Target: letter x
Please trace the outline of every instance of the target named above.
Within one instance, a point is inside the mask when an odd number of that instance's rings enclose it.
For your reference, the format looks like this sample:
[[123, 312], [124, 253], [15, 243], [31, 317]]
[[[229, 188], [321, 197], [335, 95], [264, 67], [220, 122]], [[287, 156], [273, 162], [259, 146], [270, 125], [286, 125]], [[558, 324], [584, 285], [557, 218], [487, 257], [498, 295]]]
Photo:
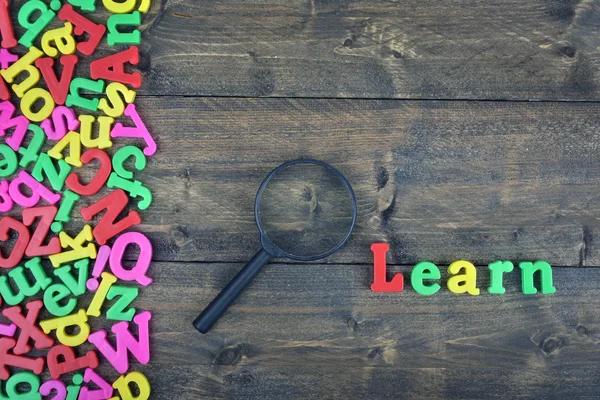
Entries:
[[36, 349], [42, 349], [51, 347], [54, 343], [54, 339], [46, 335], [40, 328], [35, 325], [40, 311], [43, 305], [42, 300], [36, 300], [25, 304], [28, 311], [26, 316], [22, 315], [20, 306], [13, 306], [2, 311], [2, 314], [11, 320], [21, 330], [16, 344], [13, 350], [14, 355], [19, 355], [27, 353], [32, 349], [28, 342], [30, 338], [34, 341]]

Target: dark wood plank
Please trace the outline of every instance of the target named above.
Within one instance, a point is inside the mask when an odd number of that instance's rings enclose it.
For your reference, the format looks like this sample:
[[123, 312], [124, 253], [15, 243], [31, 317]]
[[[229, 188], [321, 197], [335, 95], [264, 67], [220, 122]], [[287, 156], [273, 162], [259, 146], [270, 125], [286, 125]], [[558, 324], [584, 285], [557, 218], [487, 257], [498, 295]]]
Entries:
[[154, 240], [156, 261], [246, 261], [258, 247], [258, 233], [254, 223], [253, 208], [255, 193], [264, 176], [279, 163], [300, 157], [320, 158], [340, 168], [353, 185], [358, 197], [359, 218], [351, 242], [327, 262], [371, 263], [370, 243], [385, 240], [391, 244], [390, 263], [411, 264], [423, 259], [446, 264], [462, 257], [482, 266], [497, 259], [545, 259], [557, 266], [600, 265], [595, 239], [598, 235], [600, 164], [599, 142], [600, 110], [598, 104], [503, 103], [256, 99], [199, 99], [163, 97], [139, 99], [139, 110], [157, 139], [159, 151], [138, 178], [154, 192], [155, 200], [149, 212], [143, 212], [143, 230]]
[[[478, 286], [483, 290], [480, 296], [454, 295], [445, 288], [447, 274], [443, 271], [441, 291], [430, 297], [419, 296], [408, 284], [404, 292], [391, 294], [373, 293], [369, 289], [373, 269], [362, 265], [306, 264], [273, 264], [264, 269], [223, 318], [205, 335], [198, 333], [190, 324], [199, 312], [240, 268], [243, 264], [177, 263], [153, 263], [149, 274], [154, 280], [152, 286], [140, 288], [140, 295], [132, 305], [139, 310], [152, 309], [151, 332], [151, 364], [141, 365], [130, 355], [130, 370], [140, 370], [150, 379], [154, 398], [167, 399], [277, 398], [397, 398], [401, 396], [420, 399], [541, 398], [547, 399], [594, 398], [600, 385], [596, 377], [600, 354], [600, 299], [597, 295], [600, 268], [554, 268], [555, 294], [526, 296], [521, 293], [519, 273], [515, 272], [505, 277], [506, 295], [490, 295], [485, 291], [490, 282], [485, 267], [478, 268]], [[111, 383], [119, 374], [102, 358], [99, 374]], [[91, 318], [92, 331], [112, 325], [103, 318]], [[411, 267], [392, 267], [390, 273], [403, 272], [408, 283]], [[79, 308], [89, 304], [91, 292], [79, 300]], [[80, 355], [93, 347], [86, 343], [77, 350]], [[50, 317], [44, 310], [41, 319]], [[106, 302], [103, 311], [112, 304]]]
[[[286, 366], [262, 367], [258, 365], [254, 367], [191, 366], [173, 366], [169, 374], [169, 381], [154, 389], [153, 395], [160, 399], [169, 399], [176, 395], [178, 399], [351, 399], [359, 398], [380, 399], [421, 399], [425, 400], [444, 399], [464, 400], [469, 399], [518, 399], [541, 398], [552, 400], [560, 400], [566, 398], [595, 399], [597, 387], [590, 377], [598, 370], [594, 367], [583, 367], [575, 365], [565, 368], [548, 369], [546, 374], [540, 377], [539, 370], [524, 367], [499, 371], [491, 366], [478, 369], [469, 369], [451, 365], [446, 368], [414, 368], [398, 366], [381, 368], [376, 366], [357, 368], [339, 366]], [[152, 378], [161, 374], [156, 371]]]
[[[221, 264], [155, 263], [151, 269], [154, 285], [144, 289], [136, 304], [153, 310], [152, 332], [154, 342], [152, 365], [140, 367], [151, 379], [157, 398], [379, 398], [529, 398], [594, 398], [600, 384], [595, 377], [600, 356], [597, 344], [600, 337], [600, 302], [597, 292], [600, 268], [560, 268], [554, 270], [556, 294], [527, 296], [521, 294], [519, 272], [506, 276], [506, 295], [489, 295], [485, 290], [489, 282], [485, 268], [478, 268], [481, 296], [454, 295], [445, 288], [432, 297], [421, 297], [408, 286], [404, 293], [378, 294], [369, 291], [372, 268], [355, 265], [271, 265], [262, 272], [238, 301], [207, 335], [200, 335], [190, 324], [197, 314], [238, 270], [242, 265]], [[410, 267], [392, 269], [409, 277]]]
[[365, 0], [262, 0], [258, 2], [184, 0], [155, 4], [143, 35], [146, 81], [143, 93], [157, 95], [277, 96], [324, 97], [463, 99], [546, 99], [597, 100], [600, 93], [598, 83], [600, 37], [597, 33], [598, 9], [591, 1], [538, 0], [525, 2], [516, 0], [440, 2], [436, 0], [385, 1]]
[[[597, 8], [587, 1], [536, 0], [532, 1], [502, 0], [491, 2], [462, 0], [442, 3], [435, 0], [386, 1], [364, 0], [263, 0], [255, 2], [191, 0], [177, 1], [153, 1], [150, 11], [143, 16], [140, 64], [135, 69], [142, 71], [145, 79], [140, 95], [249, 96], [447, 99], [547, 99], [598, 100], [600, 92], [598, 81], [600, 40], [597, 34]], [[96, 14], [84, 13], [93, 21], [105, 23], [109, 15], [100, 2]], [[104, 41], [93, 57], [101, 57], [126, 47], [109, 48]], [[78, 76], [88, 76], [89, 57], [84, 57], [78, 69]], [[11, 5], [15, 22], [18, 8], [24, 1], [20, 0]], [[17, 34], [23, 31], [17, 24]]]
[[[390, 263], [411, 265], [423, 259], [446, 264], [462, 257], [482, 266], [497, 259], [524, 260], [547, 259], [553, 266], [600, 266], [596, 240], [600, 226], [599, 184], [600, 180], [599, 105], [587, 103], [425, 102], [399, 101], [250, 99], [206, 99], [162, 97], [138, 99], [138, 109], [158, 142], [159, 152], [148, 160], [147, 169], [134, 175], [154, 193], [154, 204], [142, 214], [143, 224], [139, 228], [154, 241], [156, 261], [247, 261], [259, 247], [258, 232], [254, 222], [253, 207], [256, 190], [267, 173], [282, 162], [301, 157], [321, 158], [339, 168], [354, 186], [358, 199], [358, 224], [348, 245], [326, 262], [372, 263], [370, 245], [377, 240], [390, 243]], [[79, 206], [88, 205], [110, 192], [106, 187], [97, 196], [82, 199]], [[84, 224], [79, 216], [67, 230], [75, 236]], [[86, 180], [97, 167], [93, 166], [78, 171]], [[115, 145], [143, 144], [133, 139], [121, 139]]]

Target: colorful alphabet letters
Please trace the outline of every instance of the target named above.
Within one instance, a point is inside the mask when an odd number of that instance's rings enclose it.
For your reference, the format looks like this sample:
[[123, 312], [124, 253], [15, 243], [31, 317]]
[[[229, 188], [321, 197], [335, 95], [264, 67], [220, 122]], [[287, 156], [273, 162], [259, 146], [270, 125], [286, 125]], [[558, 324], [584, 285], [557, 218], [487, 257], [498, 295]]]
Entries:
[[[459, 260], [449, 264], [448, 271], [447, 287], [452, 293], [459, 294], [466, 293], [473, 296], [479, 296], [480, 290], [477, 286], [477, 268], [470, 262], [463, 260]], [[386, 255], [389, 249], [389, 245], [385, 243], [374, 243], [371, 247], [374, 257], [374, 281], [370, 288], [375, 292], [400, 292], [404, 289], [402, 273], [397, 273], [389, 282], [386, 276], [387, 272]], [[541, 294], [553, 294], [557, 289], [553, 286], [552, 271], [551, 265], [544, 261], [522, 262], [518, 264], [521, 271], [522, 292], [528, 295], [537, 294], [537, 290], [534, 283], [534, 277], [537, 272], [540, 278]], [[440, 269], [434, 263], [423, 261], [416, 264], [411, 272], [410, 279], [411, 285], [415, 292], [425, 296], [432, 296], [442, 288], [438, 282], [442, 277]], [[492, 294], [505, 294], [503, 283], [504, 274], [512, 272], [514, 267], [511, 261], [496, 261], [488, 265], [490, 273], [490, 285], [487, 291]]]
[[[141, 288], [151, 284], [152, 244], [143, 233], [127, 231], [141, 223], [141, 214], [152, 204], [152, 193], [135, 175], [146, 167], [147, 157], [154, 155], [158, 147], [133, 103], [143, 75], [137, 70], [140, 52], [142, 14], [149, 10], [151, 0], [102, 1], [109, 13], [104, 24], [93, 22], [86, 13], [96, 11], [96, 0], [29, 0], [18, 3], [0, 0], [0, 311], [4, 319], [0, 325], [0, 398], [41, 399], [43, 395], [65, 400], [135, 399], [144, 400], [150, 397], [150, 384], [142, 372], [130, 370], [129, 356], [146, 365], [150, 359], [151, 312], [137, 309], [136, 302]], [[108, 382], [96, 369], [102, 362], [109, 364], [122, 376]], [[95, 327], [93, 320], [99, 318], [111, 321], [114, 339]], [[139, 248], [139, 256], [134, 261], [126, 250], [132, 247]], [[16, 38], [12, 20], [19, 22], [21, 36]], [[41, 382], [39, 375], [48, 372], [51, 379]], [[111, 51], [98, 56], [100, 46]], [[74, 215], [80, 224], [70, 223]]]

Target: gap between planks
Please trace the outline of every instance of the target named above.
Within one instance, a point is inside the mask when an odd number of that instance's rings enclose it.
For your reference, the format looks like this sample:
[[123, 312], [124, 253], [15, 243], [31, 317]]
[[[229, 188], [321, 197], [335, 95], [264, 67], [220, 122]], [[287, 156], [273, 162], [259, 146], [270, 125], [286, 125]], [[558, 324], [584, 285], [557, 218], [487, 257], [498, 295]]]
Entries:
[[249, 100], [256, 99], [293, 100], [295, 99], [302, 100], [306, 99], [311, 100], [344, 100], [367, 101], [402, 101], [407, 102], [411, 101], [418, 102], [449, 102], [466, 103], [470, 102], [483, 103], [542, 103], [564, 104], [569, 103], [600, 103], [600, 99], [577, 99], [573, 100], [563, 99], [558, 100], [554, 99], [506, 99], [500, 98], [496, 99], [445, 98], [413, 98], [409, 97], [405, 98], [385, 97], [351, 97], [321, 96], [317, 97], [305, 96], [251, 96], [229, 95], [190, 95], [168, 94], [140, 94], [136, 97], [143, 98], [178, 98], [233, 99]]

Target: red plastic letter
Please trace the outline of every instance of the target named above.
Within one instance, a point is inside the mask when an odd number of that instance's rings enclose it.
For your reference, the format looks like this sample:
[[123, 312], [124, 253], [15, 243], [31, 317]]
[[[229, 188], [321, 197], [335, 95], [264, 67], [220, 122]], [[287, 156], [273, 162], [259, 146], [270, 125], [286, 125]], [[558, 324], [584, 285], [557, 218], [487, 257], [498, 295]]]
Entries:
[[18, 339], [13, 351], [16, 354], [24, 354], [30, 351], [31, 347], [28, 343], [30, 337], [34, 342], [35, 349], [42, 349], [50, 347], [54, 343], [53, 339], [45, 334], [36, 324], [37, 319], [43, 304], [43, 300], [36, 300], [25, 304], [28, 311], [27, 316], [23, 316], [20, 306], [13, 306], [2, 311], [2, 314], [8, 318], [21, 329]]
[[69, 91], [70, 85], [78, 58], [76, 55], [64, 55], [59, 59], [62, 66], [61, 78], [59, 81], [53, 68], [55, 59], [47, 57], [37, 59], [35, 62], [36, 67], [40, 70], [51, 94], [56, 104], [60, 105], [64, 105]]
[[4, 216], [0, 221], [0, 241], [8, 241], [10, 237], [9, 233], [12, 229], [18, 233], [18, 238], [9, 257], [4, 259], [0, 251], [0, 268], [11, 268], [17, 265], [22, 258], [24, 254], [30, 239], [30, 235], [28, 229], [20, 222], [8, 216]]
[[74, 35], [82, 35], [85, 33], [89, 33], [89, 39], [85, 42], [78, 42], [77, 47], [78, 51], [85, 55], [89, 56], [92, 55], [106, 31], [106, 27], [100, 24], [96, 24], [75, 11], [71, 4], [64, 4], [58, 14], [59, 19], [63, 21], [70, 21], [74, 26]]
[[0, 340], [0, 380], [6, 381], [10, 375], [6, 366], [13, 366], [33, 371], [36, 374], [41, 374], [44, 368], [44, 358], [40, 357], [35, 359], [27, 357], [9, 354], [8, 351], [15, 346], [15, 340], [7, 337], [2, 337]]
[[0, 34], [2, 37], [2, 41], [0, 42], [0, 46], [4, 48], [12, 48], [17, 45], [17, 41], [14, 35], [14, 31], [9, 11], [9, 0], [0, 0]]
[[43, 246], [42, 244], [45, 239], [57, 213], [57, 208], [54, 206], [47, 206], [43, 207], [29, 208], [23, 210], [22, 213], [23, 223], [27, 226], [31, 226], [36, 218], [37, 217], [41, 217], [36, 229], [32, 236], [25, 253], [29, 257], [57, 254], [61, 251], [61, 245], [58, 237], [52, 237], [47, 245]]
[[6, 101], [10, 99], [11, 95], [6, 83], [1, 75], [0, 76], [0, 100]]
[[102, 79], [119, 82], [132, 85], [135, 89], [141, 87], [141, 75], [138, 71], [130, 74], [126, 73], [124, 69], [124, 64], [128, 62], [134, 65], [137, 65], [139, 61], [139, 51], [137, 46], [132, 46], [128, 49], [105, 57], [94, 61], [90, 65], [90, 71], [92, 79], [97, 80]]
[[81, 209], [81, 214], [86, 221], [90, 221], [95, 215], [106, 209], [106, 213], [93, 229], [93, 236], [100, 245], [104, 245], [109, 239], [122, 232], [130, 227], [141, 223], [141, 219], [139, 215], [136, 211], [131, 210], [126, 217], [115, 223], [119, 215], [126, 207], [129, 199], [123, 190], [117, 190], [106, 196], [90, 206]]
[[[84, 356], [76, 357], [73, 349], [64, 345], [56, 345], [48, 352], [47, 361], [48, 367], [50, 374], [53, 379], [58, 379], [63, 374], [85, 368], [96, 368], [99, 364], [97, 356], [95, 351], [91, 350]], [[63, 357], [64, 361], [59, 362], [59, 358]]]
[[81, 160], [83, 164], [89, 164], [93, 159], [100, 161], [100, 168], [90, 183], [84, 186], [80, 181], [76, 173], [72, 172], [67, 178], [65, 182], [66, 186], [72, 191], [83, 196], [90, 196], [99, 192], [107, 180], [111, 172], [112, 165], [109, 156], [104, 152], [98, 149], [90, 149], [81, 155]]
[[404, 283], [403, 275], [400, 273], [396, 274], [390, 283], [386, 281], [386, 254], [389, 249], [389, 245], [385, 243], [373, 243], [371, 249], [374, 254], [374, 281], [371, 287], [372, 291], [377, 292], [402, 292]]

